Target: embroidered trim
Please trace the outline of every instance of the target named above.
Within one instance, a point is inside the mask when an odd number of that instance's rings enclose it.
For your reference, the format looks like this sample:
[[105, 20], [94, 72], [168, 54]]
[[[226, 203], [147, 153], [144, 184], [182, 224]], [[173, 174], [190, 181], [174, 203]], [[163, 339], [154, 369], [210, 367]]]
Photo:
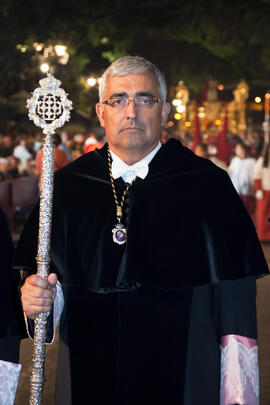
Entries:
[[259, 404], [259, 384], [258, 361], [258, 346], [253, 344], [254, 339], [251, 339], [234, 335], [229, 335], [225, 337], [227, 341], [225, 346], [221, 345], [221, 360], [220, 403], [222, 405], [228, 405], [234, 403], [253, 405]]
[[7, 405], [13, 405], [16, 393], [18, 383], [21, 369], [21, 364], [13, 363], [1, 360], [0, 361], [0, 404]]

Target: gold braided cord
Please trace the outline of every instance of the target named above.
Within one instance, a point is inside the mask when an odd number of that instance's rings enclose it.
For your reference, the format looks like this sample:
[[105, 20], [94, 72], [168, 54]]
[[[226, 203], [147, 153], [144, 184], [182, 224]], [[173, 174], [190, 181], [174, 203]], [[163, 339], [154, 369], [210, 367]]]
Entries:
[[130, 184], [128, 184], [123, 193], [121, 200], [120, 205], [119, 205], [115, 187], [114, 180], [112, 175], [111, 160], [111, 156], [109, 148], [109, 145], [107, 150], [108, 156], [108, 160], [109, 172], [112, 188], [115, 202], [116, 208], [116, 216], [119, 223], [121, 222], [121, 221], [123, 210], [124, 203], [126, 195], [127, 192], [135, 181], [137, 177], [134, 178]]

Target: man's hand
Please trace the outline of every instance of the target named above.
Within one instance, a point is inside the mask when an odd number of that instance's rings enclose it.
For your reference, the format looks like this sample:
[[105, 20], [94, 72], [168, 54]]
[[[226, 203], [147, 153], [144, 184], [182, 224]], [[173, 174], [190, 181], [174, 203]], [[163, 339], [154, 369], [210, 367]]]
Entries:
[[43, 312], [48, 312], [51, 310], [54, 299], [55, 298], [56, 290], [57, 277], [55, 273], [51, 273], [47, 279], [43, 279], [37, 275], [32, 275], [26, 278], [25, 282], [21, 289], [21, 298], [23, 309], [26, 315], [30, 319], [34, 319], [34, 315]]

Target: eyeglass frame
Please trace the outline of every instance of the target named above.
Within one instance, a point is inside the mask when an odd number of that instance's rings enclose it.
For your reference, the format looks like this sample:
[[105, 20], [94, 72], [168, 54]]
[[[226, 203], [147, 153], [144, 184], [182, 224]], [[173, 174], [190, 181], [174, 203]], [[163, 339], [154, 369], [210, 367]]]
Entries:
[[[134, 98], [130, 98], [126, 96], [120, 96], [118, 97], [114, 97], [117, 99], [121, 99], [121, 98], [126, 100], [128, 104], [124, 105], [127, 108], [129, 104], [130, 101], [133, 101], [135, 106], [137, 106], [135, 100], [137, 99], [148, 98], [154, 101], [155, 104], [153, 105], [157, 105], [160, 101], [162, 105], [164, 103], [161, 98], [157, 97], [141, 96], [135, 96]], [[101, 103], [109, 106], [113, 108], [115, 107], [113, 104], [109, 103], [109, 100], [111, 99], [109, 99], [104, 101]]]

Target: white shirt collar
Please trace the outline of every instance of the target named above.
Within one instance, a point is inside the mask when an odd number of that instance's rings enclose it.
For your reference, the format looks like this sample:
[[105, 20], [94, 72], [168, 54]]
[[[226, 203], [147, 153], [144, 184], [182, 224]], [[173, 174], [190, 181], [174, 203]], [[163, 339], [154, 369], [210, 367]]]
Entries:
[[[132, 170], [132, 165], [128, 165], [118, 156], [110, 149], [110, 153], [112, 158], [112, 161], [113, 165], [118, 165], [118, 164], [122, 166], [125, 165], [126, 169], [125, 173], [121, 176], [125, 182], [129, 182], [129, 183], [136, 177], [136, 173]], [[149, 154], [139, 161], [135, 163], [137, 165], [143, 162], [146, 162], [148, 166], [149, 164], [156, 154], [161, 147], [161, 142], [159, 142], [155, 149], [150, 152]], [[112, 176], [113, 174], [113, 178], [116, 178], [120, 176], [115, 176], [113, 171]]]

